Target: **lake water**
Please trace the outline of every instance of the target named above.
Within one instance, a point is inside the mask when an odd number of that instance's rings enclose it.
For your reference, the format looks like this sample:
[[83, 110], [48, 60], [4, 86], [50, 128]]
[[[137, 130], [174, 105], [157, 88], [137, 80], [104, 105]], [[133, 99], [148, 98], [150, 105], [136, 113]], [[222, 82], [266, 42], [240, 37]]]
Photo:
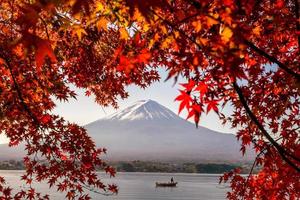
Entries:
[[[205, 174], [181, 174], [159, 173], [118, 173], [116, 177], [111, 179], [109, 178], [103, 178], [103, 181], [107, 183], [116, 183], [119, 187], [119, 194], [116, 196], [104, 196], [97, 194], [91, 192], [92, 199], [115, 200], [221, 200], [225, 199], [226, 193], [228, 191], [228, 187], [218, 184], [219, 175]], [[21, 171], [0, 171], [0, 176], [5, 177], [7, 182], [12, 186], [16, 188], [23, 187], [20, 178], [23, 172]], [[50, 191], [47, 184], [37, 184], [35, 187], [41, 192], [50, 194], [50, 198], [56, 200], [63, 199], [65, 195], [58, 193], [52, 189]], [[155, 188], [155, 182], [168, 182], [172, 176], [178, 182], [178, 186], [175, 188]], [[106, 174], [99, 173], [100, 177], [104, 177]]]

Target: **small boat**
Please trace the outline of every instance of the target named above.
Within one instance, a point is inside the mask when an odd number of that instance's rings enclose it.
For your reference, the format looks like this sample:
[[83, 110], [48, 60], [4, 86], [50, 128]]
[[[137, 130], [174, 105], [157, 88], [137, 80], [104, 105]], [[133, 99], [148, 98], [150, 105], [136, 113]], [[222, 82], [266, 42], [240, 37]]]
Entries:
[[178, 182], [174, 182], [162, 183], [156, 182], [156, 187], [176, 187], [177, 183]]

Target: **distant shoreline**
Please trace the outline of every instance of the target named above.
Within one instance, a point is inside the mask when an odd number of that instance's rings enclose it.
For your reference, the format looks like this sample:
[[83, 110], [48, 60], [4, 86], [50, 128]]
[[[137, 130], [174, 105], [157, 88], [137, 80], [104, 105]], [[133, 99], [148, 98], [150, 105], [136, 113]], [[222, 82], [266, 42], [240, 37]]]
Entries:
[[[118, 173], [123, 172], [130, 172], [153, 173], [174, 173], [197, 174], [223, 174], [224, 172], [228, 172], [236, 168], [240, 168], [242, 173], [246, 174], [250, 172], [251, 164], [239, 164], [217, 163], [197, 163], [193, 162], [179, 163], [161, 162], [149, 161], [120, 161], [117, 162], [108, 163], [115, 168]], [[10, 161], [0, 161], [0, 170], [26, 170], [22, 161], [8, 160]], [[101, 172], [100, 168], [98, 172]], [[254, 172], [258, 170], [255, 169]]]
[[[118, 175], [126, 175], [131, 174], [140, 175], [138, 174], [143, 175], [147, 174], [150, 175], [163, 175], [170, 176], [168, 175], [179, 176], [197, 176], [197, 175], [201, 176], [205, 176], [209, 177], [211, 176], [215, 177], [219, 177], [224, 175], [224, 173], [190, 173], [172, 172], [117, 172], [115, 177], [110, 177], [113, 178], [118, 177]], [[1, 176], [1, 172], [6, 172], [10, 173], [19, 172], [17, 173], [25, 172], [25, 170], [4, 170], [0, 169], [0, 174]], [[97, 171], [97, 173], [101, 173], [101, 177], [103, 174], [104, 176], [106, 175], [108, 176], [105, 171]], [[241, 173], [240, 175], [243, 177], [246, 177], [250, 174], [248, 173]], [[255, 175], [257, 173], [252, 173], [252, 175]]]

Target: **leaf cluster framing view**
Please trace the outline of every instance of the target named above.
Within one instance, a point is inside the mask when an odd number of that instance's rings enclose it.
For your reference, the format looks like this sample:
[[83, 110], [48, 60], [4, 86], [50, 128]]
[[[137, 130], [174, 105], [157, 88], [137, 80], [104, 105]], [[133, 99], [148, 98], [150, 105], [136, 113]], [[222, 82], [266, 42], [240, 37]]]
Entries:
[[[57, 186], [59, 191], [65, 192], [68, 199], [90, 199], [87, 190], [96, 190], [104, 194], [117, 193], [117, 186], [103, 183], [96, 173], [100, 167], [113, 177], [116, 171], [100, 158], [107, 149], [98, 149], [84, 128], [52, 113], [55, 106], [54, 98], [64, 102], [77, 97], [70, 84], [85, 90], [87, 96], [92, 95], [100, 105], [118, 107], [117, 99], [128, 98], [127, 86], [134, 85], [145, 88], [160, 79], [158, 69], [162, 68], [168, 71], [168, 78], [176, 81], [180, 76], [185, 81], [176, 100], [180, 102], [179, 111], [186, 110], [197, 126], [201, 121], [201, 115], [210, 112], [215, 112], [223, 122], [237, 129], [237, 138], [242, 141], [241, 151], [243, 155], [248, 148], [253, 147], [258, 154], [252, 166], [261, 166], [260, 170], [255, 174], [250, 173], [247, 177], [240, 176], [238, 169], [224, 174], [219, 181], [229, 182], [231, 190], [227, 195], [227, 199], [300, 199], [300, 145], [299, 136], [300, 114], [299, 109], [300, 69], [299, 64], [300, 35], [299, 0], [293, 0], [155, 0], [149, 1], [130, 0], [0, 0], [0, 124], [1, 134], [8, 136], [10, 147], [22, 143], [26, 145], [27, 155], [24, 160], [26, 171], [22, 179], [29, 187], [20, 191], [6, 184], [4, 178], [0, 178], [0, 199], [48, 199], [48, 195], [41, 194], [32, 187], [32, 181], [45, 181], [51, 186]], [[228, 116], [221, 109], [226, 105], [230, 105], [234, 112]], [[48, 162], [38, 162], [41, 158]]]

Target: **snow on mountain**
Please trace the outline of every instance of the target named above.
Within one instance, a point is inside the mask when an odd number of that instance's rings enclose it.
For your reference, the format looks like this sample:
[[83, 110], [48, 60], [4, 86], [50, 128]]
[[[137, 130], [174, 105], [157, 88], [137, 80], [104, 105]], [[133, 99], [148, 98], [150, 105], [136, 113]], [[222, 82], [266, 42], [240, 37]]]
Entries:
[[170, 120], [178, 118], [178, 116], [168, 109], [157, 103], [151, 100], [142, 100], [137, 102], [133, 105], [123, 110], [122, 110], [100, 120], [128, 120], [132, 121], [133, 120], [154, 120], [161, 119]]
[[108, 159], [113, 160], [156, 160], [173, 161], [177, 160], [190, 161], [241, 161], [252, 160], [254, 156], [253, 152], [242, 158], [240, 151], [240, 145], [233, 134], [226, 134], [217, 132], [203, 127], [195, 128], [195, 125], [179, 117], [169, 109], [152, 100], [142, 100], [124, 109], [106, 117], [86, 125], [85, 127], [98, 146], [108, 148]]

